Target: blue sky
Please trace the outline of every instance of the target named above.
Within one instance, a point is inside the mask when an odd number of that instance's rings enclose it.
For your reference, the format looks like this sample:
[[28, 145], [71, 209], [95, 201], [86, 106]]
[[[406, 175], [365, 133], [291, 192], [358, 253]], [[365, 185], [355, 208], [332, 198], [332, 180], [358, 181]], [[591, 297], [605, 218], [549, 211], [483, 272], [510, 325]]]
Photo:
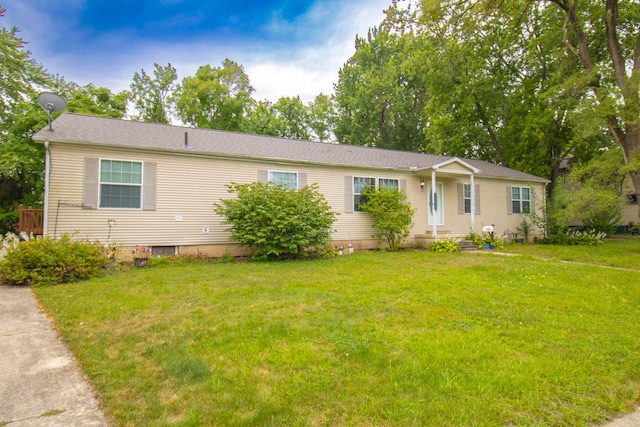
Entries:
[[17, 26], [33, 57], [50, 72], [82, 85], [90, 83], [117, 91], [128, 89], [134, 73], [142, 69], [151, 74], [154, 62], [163, 65], [170, 63], [178, 70], [178, 80], [193, 75], [200, 65], [220, 66], [227, 57], [243, 66], [255, 89], [254, 98], [275, 101], [281, 96], [300, 96], [305, 101], [310, 101], [319, 93], [331, 93], [339, 70], [353, 53], [356, 35], [364, 36], [369, 28], [378, 25], [384, 17], [383, 11], [391, 4], [391, 0], [265, 0], [261, 1], [207, 0], [14, 0], [4, 3], [0, 0], [0, 5], [6, 9], [5, 16], [0, 19], [0, 27]]

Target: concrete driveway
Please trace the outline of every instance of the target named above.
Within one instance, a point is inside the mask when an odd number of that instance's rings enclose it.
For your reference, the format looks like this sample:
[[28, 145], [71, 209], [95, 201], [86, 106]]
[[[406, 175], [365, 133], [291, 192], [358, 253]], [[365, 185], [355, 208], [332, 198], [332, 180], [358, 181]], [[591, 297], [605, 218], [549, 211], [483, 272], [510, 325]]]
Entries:
[[14, 427], [83, 426], [107, 426], [107, 423], [90, 386], [84, 379], [77, 365], [53, 329], [50, 321], [40, 310], [30, 288], [0, 286], [0, 426]]

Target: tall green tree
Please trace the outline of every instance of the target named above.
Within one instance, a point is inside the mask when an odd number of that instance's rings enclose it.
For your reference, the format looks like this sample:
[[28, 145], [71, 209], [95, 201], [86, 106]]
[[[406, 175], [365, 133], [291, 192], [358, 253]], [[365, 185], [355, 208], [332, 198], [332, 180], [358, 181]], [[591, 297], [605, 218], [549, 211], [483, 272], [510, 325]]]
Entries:
[[144, 69], [139, 72], [134, 73], [132, 84], [130, 86], [130, 98], [133, 103], [138, 114], [132, 118], [136, 120], [168, 124], [171, 120], [173, 97], [177, 75], [176, 69], [169, 63], [164, 67], [154, 62], [153, 77], [147, 74]]
[[55, 76], [51, 89], [67, 100], [67, 106], [65, 111], [90, 115], [117, 118], [122, 118], [126, 115], [127, 103], [130, 95], [125, 90], [115, 94], [109, 89], [105, 87], [97, 87], [92, 84], [81, 86], [72, 81], [68, 82], [62, 76]]
[[[588, 0], [547, 0], [549, 7], [554, 6], [561, 14], [555, 25], [555, 33], [561, 34], [566, 56], [580, 62], [580, 71], [572, 73], [569, 80], [578, 81], [582, 84], [577, 88], [583, 90], [585, 95], [579, 111], [605, 128], [621, 150], [637, 197], [640, 198], [640, 30], [640, 3], [633, 1], [608, 0], [604, 1]], [[640, 218], [640, 204], [638, 204], [638, 215]]]
[[242, 66], [226, 58], [222, 67], [201, 66], [193, 77], [186, 77], [176, 88], [176, 107], [178, 118], [185, 123], [198, 127], [234, 131], [239, 131], [243, 129], [243, 120], [252, 103], [251, 95], [254, 90]]
[[430, 124], [425, 129], [428, 151], [483, 159], [549, 178], [553, 182], [547, 188], [552, 199], [561, 161], [567, 156], [579, 150], [592, 148], [587, 142], [576, 137], [571, 115], [579, 103], [581, 95], [570, 90], [558, 91], [557, 86], [577, 64], [563, 56], [562, 35], [549, 30], [558, 19], [558, 14], [528, 0], [518, 0], [500, 3], [488, 0], [454, 2], [449, 0], [425, 1], [418, 23], [425, 46], [421, 53], [426, 85], [431, 96], [425, 108], [425, 120]]
[[243, 122], [242, 131], [255, 134], [270, 135], [286, 138], [329, 142], [335, 139], [333, 131], [335, 124], [335, 111], [333, 99], [320, 93], [313, 101], [306, 104], [298, 97], [282, 97], [275, 103], [266, 100], [254, 103], [246, 114]]
[[308, 125], [309, 121], [309, 109], [302, 101], [300, 97], [281, 97], [272, 107], [275, 112], [278, 135], [280, 137], [293, 139], [306, 140], [310, 140], [310, 130]]
[[275, 109], [273, 107], [273, 103], [267, 100], [256, 102], [254, 102], [249, 110], [245, 115], [245, 119], [242, 124], [242, 132], [262, 135], [279, 136], [279, 131], [278, 127], [279, 123]]
[[[46, 84], [49, 78], [42, 66], [32, 59], [29, 51], [25, 50], [26, 42], [18, 36], [19, 30], [15, 27], [7, 29], [3, 26], [0, 31], [0, 125], [7, 121], [18, 104], [28, 99], [34, 92], [34, 86]], [[6, 9], [0, 7], [0, 18], [4, 17]]]
[[[43, 147], [32, 142], [30, 137], [34, 129], [38, 129], [46, 124], [46, 115], [36, 102], [36, 87], [48, 85], [50, 77], [41, 66], [33, 59], [25, 48], [26, 42], [18, 36], [19, 30], [14, 27], [8, 29], [3, 26], [0, 30], [0, 233], [17, 230], [18, 208], [19, 203], [36, 206], [42, 201]], [[4, 16], [5, 9], [0, 7], [0, 19]]]
[[311, 134], [310, 139], [321, 142], [333, 142], [335, 138], [336, 111], [334, 98], [330, 96], [321, 93], [315, 97], [313, 102], [309, 103], [308, 110], [308, 126]]
[[339, 80], [335, 87], [335, 95], [337, 115], [335, 134], [340, 143], [412, 151], [422, 151], [424, 147], [423, 125], [423, 110], [427, 97], [421, 77], [411, 66], [415, 65], [410, 54], [416, 46], [416, 39], [411, 32], [397, 31], [389, 25], [384, 24], [379, 27], [370, 30], [366, 38], [357, 37], [355, 45], [356, 52], [339, 72]]

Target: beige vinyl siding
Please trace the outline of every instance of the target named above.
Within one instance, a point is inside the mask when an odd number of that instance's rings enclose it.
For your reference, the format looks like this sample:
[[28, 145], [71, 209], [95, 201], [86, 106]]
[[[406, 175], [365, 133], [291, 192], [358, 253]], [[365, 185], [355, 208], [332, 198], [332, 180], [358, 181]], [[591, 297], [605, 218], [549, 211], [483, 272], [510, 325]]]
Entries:
[[[247, 183], [259, 180], [259, 171], [270, 170], [296, 171], [306, 175], [307, 184], [316, 183], [335, 212], [339, 212], [334, 228], [334, 240], [369, 240], [373, 232], [368, 215], [360, 213], [348, 214], [344, 213], [344, 175], [362, 175], [400, 179], [408, 179], [404, 174], [380, 174], [380, 171], [346, 170], [341, 168], [286, 165], [276, 163], [229, 160], [153, 153], [143, 153], [120, 149], [109, 149], [108, 158], [156, 163], [156, 211], [117, 209], [92, 209], [82, 208], [85, 159], [107, 157], [102, 155], [105, 151], [98, 148], [56, 143], [51, 146], [52, 160], [51, 187], [49, 193], [48, 234], [59, 236], [63, 233], [74, 233], [78, 237], [103, 242], [110, 241], [124, 246], [141, 245], [171, 246], [223, 244], [229, 243], [228, 225], [222, 223], [223, 219], [214, 213], [213, 206], [219, 199], [233, 197], [227, 191], [226, 185], [232, 182]], [[412, 177], [415, 181], [413, 187], [418, 188], [418, 180]], [[109, 221], [113, 224], [109, 235]], [[208, 228], [208, 233], [203, 233], [203, 228]]]
[[467, 174], [469, 176], [470, 172], [469, 168], [457, 162], [452, 162], [442, 167], [437, 171], [442, 172], [463, 172]]
[[[482, 209], [481, 214], [476, 215], [476, 230], [480, 232], [483, 225], [494, 225], [495, 231], [500, 236], [504, 235], [506, 231], [515, 232], [522, 222], [528, 216], [520, 214], [508, 214], [509, 207], [505, 195], [508, 187], [515, 186], [526, 187], [530, 187], [535, 196], [532, 200], [537, 210], [536, 212], [540, 217], [542, 213], [539, 207], [544, 198], [545, 189], [544, 184], [516, 181], [512, 181], [488, 179], [476, 179], [476, 183], [480, 185]], [[534, 226], [534, 232], [531, 234], [541, 234], [543, 230], [537, 230]], [[530, 219], [527, 220], [531, 223]]]
[[[305, 175], [307, 184], [317, 183], [320, 191], [338, 215], [335, 224], [333, 237], [335, 241], [370, 247], [377, 246], [368, 214], [360, 212], [346, 213], [346, 177], [358, 176], [399, 179], [415, 212], [409, 245], [416, 234], [431, 234], [433, 228], [428, 225], [428, 188], [420, 189], [420, 180], [431, 181], [430, 172], [420, 176], [414, 172], [404, 172], [389, 170], [306, 165], [302, 166], [284, 162], [237, 160], [136, 150], [86, 146], [77, 144], [51, 143], [51, 172], [48, 213], [48, 234], [59, 236], [63, 233], [73, 233], [79, 238], [115, 243], [124, 247], [137, 245], [162, 246], [190, 246], [202, 248], [212, 245], [229, 245], [229, 237], [223, 219], [214, 213], [214, 202], [234, 196], [227, 192], [226, 183], [247, 183], [259, 180], [259, 171], [276, 170], [294, 171]], [[85, 162], [87, 158], [99, 159], [104, 158], [138, 161], [156, 165], [155, 210], [105, 209], [82, 208]], [[529, 183], [482, 178], [476, 175], [474, 182], [480, 186], [482, 211], [476, 218], [476, 230], [481, 230], [482, 225], [493, 224], [501, 235], [505, 229], [515, 230], [523, 219], [523, 215], [508, 215], [504, 194], [508, 185], [525, 186]], [[445, 224], [438, 227], [438, 232], [461, 236], [470, 232], [470, 214], [458, 215], [457, 182], [469, 182], [469, 175], [437, 175], [437, 181], [443, 183]], [[545, 190], [542, 184], [533, 187], [539, 199]], [[143, 202], [150, 196], [144, 193]]]

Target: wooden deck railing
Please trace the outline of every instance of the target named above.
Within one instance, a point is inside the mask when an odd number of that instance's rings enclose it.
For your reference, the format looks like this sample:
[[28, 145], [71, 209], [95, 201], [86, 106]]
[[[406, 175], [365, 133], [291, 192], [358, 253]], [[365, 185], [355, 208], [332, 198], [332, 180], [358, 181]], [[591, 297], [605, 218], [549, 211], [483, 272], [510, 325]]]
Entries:
[[43, 219], [44, 213], [43, 209], [33, 209], [32, 207], [24, 208], [22, 204], [19, 207], [19, 232], [25, 232], [30, 234], [39, 235], [43, 235]]

